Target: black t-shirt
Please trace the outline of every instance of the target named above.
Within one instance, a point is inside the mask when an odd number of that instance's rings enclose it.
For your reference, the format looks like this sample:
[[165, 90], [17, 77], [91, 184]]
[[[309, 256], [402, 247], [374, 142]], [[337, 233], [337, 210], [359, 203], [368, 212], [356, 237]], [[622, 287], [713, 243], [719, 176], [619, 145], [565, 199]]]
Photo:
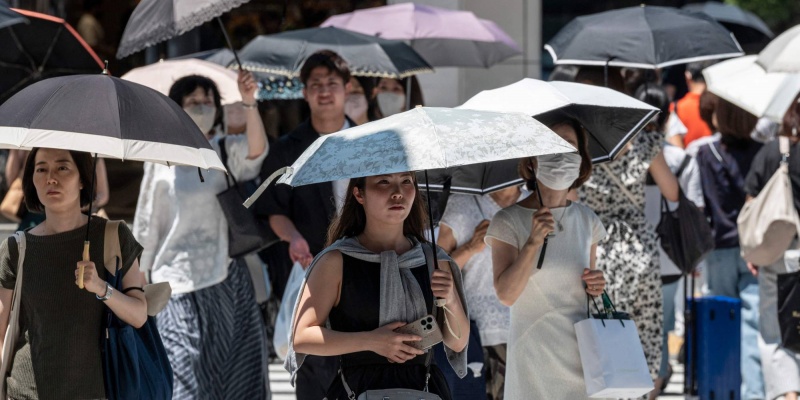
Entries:
[[[779, 150], [779, 140], [777, 139], [763, 146], [753, 161], [751, 168], [746, 178], [745, 185], [746, 192], [753, 197], [757, 196], [778, 169], [782, 156]], [[800, 212], [800, 144], [794, 143], [790, 146], [789, 172], [795, 208]]]

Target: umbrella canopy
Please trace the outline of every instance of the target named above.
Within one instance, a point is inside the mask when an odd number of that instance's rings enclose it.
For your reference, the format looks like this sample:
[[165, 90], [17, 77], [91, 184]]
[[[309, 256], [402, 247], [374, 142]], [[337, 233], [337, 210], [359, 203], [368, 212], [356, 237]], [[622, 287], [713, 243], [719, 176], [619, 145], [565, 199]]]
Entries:
[[432, 65], [438, 67], [488, 67], [508, 58], [521, 53], [519, 46], [501, 29], [492, 21], [477, 18], [472, 12], [439, 8], [412, 3], [401, 3], [387, 6], [358, 10], [349, 13], [332, 16], [320, 26], [336, 27], [388, 39], [408, 41], [421, 56]]
[[[523, 114], [503, 113], [461, 109], [418, 107], [411, 110], [319, 138], [289, 167], [275, 174], [285, 173], [277, 182], [297, 186], [343, 179], [409, 171], [426, 170], [541, 155], [577, 151], [570, 144], [539, 122]], [[244, 205], [249, 206], [260, 195], [272, 179], [267, 179]]]
[[611, 89], [589, 85], [569, 82], [548, 82], [527, 78], [513, 84], [496, 89], [481, 91], [458, 108], [503, 112], [519, 112], [547, 123], [567, 116], [575, 119], [582, 124], [589, 134], [589, 150], [594, 163], [609, 161], [615, 158], [625, 145], [637, 133], [659, 112], [656, 108]]
[[152, 88], [165, 95], [169, 95], [169, 90], [176, 80], [189, 75], [200, 75], [208, 78], [215, 82], [219, 90], [223, 105], [243, 101], [239, 92], [236, 72], [216, 64], [198, 59], [183, 59], [162, 61], [142, 67], [136, 68], [123, 75], [122, 79], [137, 83]]
[[763, 20], [751, 12], [743, 10], [735, 5], [709, 1], [704, 3], [695, 3], [684, 5], [682, 9], [688, 11], [704, 14], [720, 23], [733, 33], [736, 38], [740, 43], [767, 40], [773, 38], [774, 34]]
[[611, 66], [652, 69], [698, 61], [735, 57], [743, 55], [742, 49], [731, 33], [717, 22], [703, 15], [668, 7], [641, 6], [620, 9], [579, 17], [565, 26], [545, 47], [557, 64]]
[[0, 29], [13, 25], [25, 22], [29, 22], [25, 17], [11, 9], [9, 7], [8, 3], [4, 0], [0, 0]]
[[49, 78], [32, 85], [21, 91], [0, 106], [0, 148], [23, 149], [42, 147], [89, 152], [100, 156], [128, 160], [145, 161], [170, 165], [184, 165], [225, 171], [224, 166], [208, 141], [189, 116], [172, 100], [154, 90], [138, 84], [101, 74]]
[[307, 57], [316, 52], [325, 49], [334, 51], [347, 61], [352, 75], [395, 78], [402, 78], [421, 73], [433, 71], [430, 65], [410, 47], [401, 41], [383, 39], [341, 29], [328, 27], [329, 28], [312, 28], [258, 36], [246, 45], [240, 52], [243, 68], [251, 71], [272, 73], [294, 77], [298, 76], [303, 63]]
[[0, 30], [0, 42], [3, 50], [0, 54], [0, 103], [24, 87], [39, 80], [51, 77], [64, 75], [102, 72], [103, 64], [99, 58], [73, 28], [62, 19], [30, 11], [14, 9], [14, 11], [27, 18], [30, 23], [12, 25]]
[[770, 43], [758, 56], [757, 62], [768, 72], [787, 72], [800, 73], [800, 24], [781, 34]]
[[780, 124], [785, 113], [790, 107], [795, 97], [800, 90], [800, 73], [769, 73], [757, 62], [758, 56], [748, 56], [725, 61], [704, 69], [703, 74], [709, 91], [758, 117], [765, 117]]
[[249, 1], [250, 0], [142, 0], [135, 8], [125, 28], [117, 53], [117, 58], [120, 59], [151, 46], [180, 35], [231, 10]]
[[431, 191], [476, 195], [483, 195], [524, 183], [524, 180], [519, 177], [518, 168], [519, 161], [515, 159], [487, 163], [473, 164], [441, 169], [429, 170], [427, 177], [422, 173], [417, 174], [418, 181], [423, 184], [429, 180], [429, 187]]

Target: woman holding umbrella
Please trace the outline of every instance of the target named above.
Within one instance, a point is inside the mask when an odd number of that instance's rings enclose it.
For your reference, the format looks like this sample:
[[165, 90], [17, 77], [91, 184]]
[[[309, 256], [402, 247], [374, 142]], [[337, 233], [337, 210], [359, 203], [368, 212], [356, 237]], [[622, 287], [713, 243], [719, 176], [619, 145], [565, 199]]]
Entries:
[[[597, 243], [606, 235], [605, 228], [593, 211], [586, 206], [566, 199], [570, 190], [578, 187], [590, 177], [592, 169], [586, 132], [575, 120], [563, 119], [549, 127], [578, 150], [579, 154], [571, 153], [528, 158], [520, 162], [520, 172], [530, 190], [539, 189], [542, 201], [534, 194], [496, 214], [485, 236], [486, 243], [491, 247], [495, 289], [500, 302], [511, 307], [511, 324], [507, 347], [505, 397], [511, 399], [572, 399], [587, 398], [574, 324], [586, 317], [587, 295], [600, 296], [605, 288], [603, 272], [595, 269]], [[536, 269], [537, 260], [546, 237], [550, 246], [542, 269]]]
[[[227, 188], [225, 174], [217, 171], [204, 172], [204, 182], [199, 181], [195, 168], [147, 163], [140, 191], [133, 232], [145, 247], [141, 260], [143, 270], [148, 271], [151, 282], [171, 282], [173, 296], [158, 318], [158, 327], [174, 371], [174, 398], [236, 398], [267, 399], [266, 333], [254, 293], [252, 281], [244, 264], [231, 259], [228, 254], [228, 225], [216, 195]], [[252, 179], [257, 176], [268, 149], [263, 126], [254, 98], [257, 86], [250, 73], [240, 72], [237, 83], [248, 115], [245, 135], [223, 136], [216, 134], [221, 111], [219, 90], [212, 80], [195, 75], [178, 79], [171, 88], [169, 97], [185, 110], [210, 141], [212, 147], [217, 153], [226, 152], [228, 171], [240, 182]]]
[[[317, 256], [308, 271], [306, 286], [302, 288], [294, 322], [292, 346], [287, 364], [293, 374], [302, 365], [305, 354], [342, 357], [340, 375], [333, 381], [327, 393], [327, 399], [343, 399], [371, 390], [402, 388], [419, 390], [425, 388], [444, 399], [450, 398], [445, 379], [436, 365], [432, 365], [431, 354], [415, 348], [411, 342], [420, 342], [421, 336], [394, 332], [398, 328], [433, 312], [435, 298], [446, 299], [446, 318], [438, 318], [451, 361], [460, 357], [453, 353], [465, 353], [469, 332], [459, 268], [441, 251], [439, 267], [430, 274], [429, 263], [433, 264], [432, 249], [425, 240], [424, 231], [427, 224], [426, 212], [413, 173], [407, 172], [351, 179], [342, 211], [331, 225], [328, 234], [329, 247]], [[465, 374], [466, 359], [461, 357], [460, 376]]]
[[[12, 295], [21, 296], [20, 327], [13, 362], [6, 384], [7, 396], [17, 399], [30, 398], [88, 399], [106, 398], [101, 351], [101, 326], [107, 307], [125, 322], [137, 328], [142, 326], [147, 318], [146, 300], [141, 289], [146, 282], [137, 262], [143, 249], [125, 225], [120, 224], [119, 233], [122, 258], [119, 272], [122, 276], [122, 292], [114, 291], [107, 282], [108, 274], [101, 261], [97, 266], [95, 262], [103, 259], [103, 245], [91, 246], [90, 261], [80, 261], [88, 222], [88, 238], [95, 243], [103, 243], [106, 219], [95, 217], [90, 220], [80, 209], [89, 205], [92, 195], [92, 162], [90, 154], [72, 151], [41, 148], [30, 151], [23, 174], [23, 188], [28, 211], [46, 214], [46, 221], [25, 231], [24, 273], [20, 293], [14, 293], [18, 270], [19, 249], [16, 240], [9, 238], [0, 247], [0, 327], [3, 333], [8, 329]], [[83, 267], [83, 290], [78, 285], [80, 267]]]

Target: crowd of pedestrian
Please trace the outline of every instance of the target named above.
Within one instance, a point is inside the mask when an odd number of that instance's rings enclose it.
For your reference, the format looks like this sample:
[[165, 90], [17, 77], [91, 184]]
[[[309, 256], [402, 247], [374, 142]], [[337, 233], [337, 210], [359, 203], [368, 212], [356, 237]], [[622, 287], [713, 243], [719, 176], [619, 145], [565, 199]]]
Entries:
[[[685, 336], [682, 289], [685, 274], [665, 252], [656, 227], [663, 211], [686, 198], [704, 212], [712, 229], [714, 249], [692, 273], [703, 294], [739, 298], [742, 303], [741, 352], [742, 399], [796, 400], [800, 391], [800, 355], [782, 345], [777, 310], [777, 275], [788, 271], [783, 255], [771, 265], [753, 265], [742, 257], [738, 216], [747, 203], [758, 197], [786, 157], [795, 207], [800, 213], [800, 93], [795, 98], [774, 135], [764, 134], [757, 117], [707, 90], [702, 73], [708, 61], [686, 65], [687, 94], [674, 99], [655, 73], [634, 79], [618, 68], [581, 67], [557, 78], [616, 89], [660, 111], [609, 163], [593, 164], [587, 127], [568, 113], [553, 113], [541, 121], [578, 152], [524, 158], [517, 163], [520, 183], [483, 195], [443, 194], [435, 220], [431, 220], [417, 175], [411, 171], [298, 186], [270, 185], [254, 205], [254, 214], [280, 241], [244, 258], [229, 255], [229, 224], [216, 196], [233, 182], [264, 181], [280, 169], [293, 164], [318, 138], [401, 113], [424, 102], [416, 79], [352, 77], [347, 61], [329, 49], [308, 56], [298, 74], [310, 117], [270, 143], [256, 101], [257, 83], [250, 72], [238, 72], [244, 133], [229, 132], [217, 83], [196, 74], [177, 79], [168, 96], [190, 116], [230, 173], [204, 171], [199, 181], [194, 167], [146, 163], [132, 227], [119, 226], [121, 284], [118, 293], [108, 282], [113, 274], [81, 256], [85, 230], [94, 243], [104, 243], [106, 219], [88, 217], [108, 201], [108, 183], [101, 166], [95, 191], [90, 154], [43, 148], [10, 154], [5, 179], [17, 181], [25, 202], [11, 214], [19, 221], [25, 240], [12, 236], [0, 245], [0, 325], [8, 326], [14, 289], [23, 291], [19, 340], [4, 389], [11, 399], [107, 399], [100, 344], [105, 307], [130, 326], [141, 327], [147, 319], [144, 284], [169, 282], [173, 294], [155, 321], [173, 371], [173, 399], [268, 399], [273, 322], [260, 309], [249, 264], [267, 265], [273, 299], [297, 289], [289, 330], [286, 361], [299, 400], [350, 399], [366, 391], [396, 388], [423, 389], [444, 399], [576, 399], [588, 397], [574, 324], [586, 318], [587, 300], [607, 294], [635, 322], [654, 387], [648, 398], [658, 398], [673, 372], [668, 343], [670, 332]], [[427, 337], [401, 328], [432, 315], [443, 336], [435, 346], [422, 346]], [[306, 277], [298, 288], [286, 287], [292, 268], [302, 268]], [[82, 318], [74, 320], [61, 312], [65, 307], [82, 309]], [[104, 246], [91, 247], [91, 259], [103, 259]], [[784, 140], [791, 144], [788, 156], [779, 149]], [[427, 233], [430, 223], [438, 226], [436, 238]]]

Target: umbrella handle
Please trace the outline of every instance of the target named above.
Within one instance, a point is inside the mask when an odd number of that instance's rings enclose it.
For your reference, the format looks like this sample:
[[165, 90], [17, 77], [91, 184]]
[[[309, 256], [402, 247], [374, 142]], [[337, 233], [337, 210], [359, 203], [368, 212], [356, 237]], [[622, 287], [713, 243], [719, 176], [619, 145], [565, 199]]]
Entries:
[[[90, 261], [89, 253], [90, 247], [90, 241], [84, 241], [83, 255], [82, 257], [84, 262]], [[82, 264], [79, 268], [78, 286], [80, 289], [84, 289], [84, 283], [83, 279], [85, 266]]]

